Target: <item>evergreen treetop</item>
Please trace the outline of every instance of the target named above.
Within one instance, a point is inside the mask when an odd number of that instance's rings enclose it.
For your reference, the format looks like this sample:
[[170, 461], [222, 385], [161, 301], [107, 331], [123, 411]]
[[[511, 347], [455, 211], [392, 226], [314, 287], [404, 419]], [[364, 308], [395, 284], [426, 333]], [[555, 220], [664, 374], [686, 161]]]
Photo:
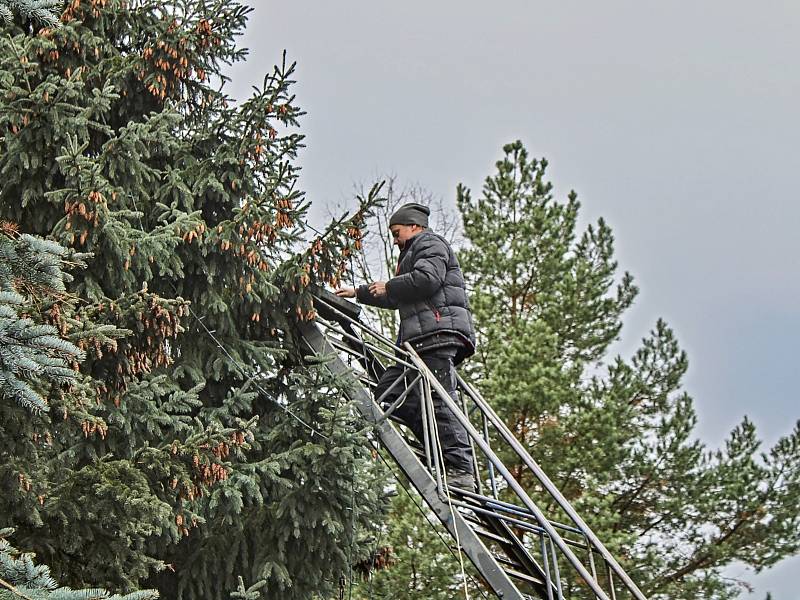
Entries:
[[[730, 579], [726, 570], [734, 562], [747, 565], [757, 572], [799, 551], [796, 532], [800, 523], [800, 424], [765, 451], [752, 423], [745, 417], [720, 450], [708, 450], [695, 436], [696, 417], [692, 398], [682, 389], [689, 362], [674, 333], [661, 318], [630, 359], [610, 355], [609, 349], [620, 333], [625, 312], [639, 291], [628, 273], [619, 273], [610, 226], [603, 219], [578, 230], [580, 204], [574, 192], [558, 201], [547, 178], [547, 161], [531, 158], [521, 142], [506, 145], [479, 198], [460, 185], [457, 197], [466, 244], [459, 253], [479, 334], [478, 353], [463, 366], [463, 374], [474, 381], [515, 434], [650, 599], [695, 598], [733, 599], [749, 587], [747, 581]], [[415, 507], [399, 494], [381, 539], [393, 558], [358, 588], [356, 597], [450, 597], [461, 570]], [[522, 466], [506, 455], [506, 464], [550, 517], [565, 522]], [[566, 597], [581, 597], [565, 571], [560, 572]], [[387, 257], [378, 242], [376, 254]]]
[[479, 200], [460, 186], [457, 197], [469, 246], [459, 256], [472, 288], [471, 298], [480, 335], [479, 351], [469, 371], [487, 398], [613, 554], [619, 556], [649, 598], [701, 597], [736, 598], [742, 585], [722, 575], [722, 568], [738, 560], [759, 571], [798, 551], [797, 530], [800, 524], [800, 424], [764, 453], [751, 421], [744, 418], [721, 450], [709, 451], [692, 434], [697, 421], [692, 399], [682, 388], [689, 361], [669, 326], [660, 319], [631, 360], [607, 356], [610, 344], [619, 336], [623, 314], [638, 293], [629, 273], [618, 274], [610, 228], [602, 219], [577, 235], [578, 200], [573, 192], [563, 204], [553, 198], [551, 184], [545, 180], [547, 161], [531, 159], [520, 141], [505, 146], [495, 174], [488, 177]]
[[239, 2], [75, 0], [63, 11], [60, 28], [43, 28], [34, 37], [18, 26], [0, 42], [0, 217], [86, 257], [67, 289], [75, 305], [40, 317], [85, 354], [73, 386], [40, 391], [50, 408], [34, 419], [17, 403], [0, 404], [0, 481], [12, 492], [0, 498], [0, 526], [15, 525], [20, 545], [36, 550], [62, 582], [127, 590], [154, 586], [170, 597], [222, 598], [237, 587], [239, 574], [248, 582], [264, 581], [263, 597], [302, 598], [336, 589], [350, 559], [359, 559], [358, 531], [374, 519], [380, 486], [365, 437], [344, 396], [343, 382], [325, 375], [325, 370], [307, 362], [293, 334], [295, 321], [313, 317], [309, 285], [337, 280], [343, 270], [343, 259], [360, 244], [362, 222], [378, 196], [375, 189], [353, 216], [337, 220], [321, 235], [305, 230], [307, 204], [297, 184], [296, 156], [304, 142], [297, 128], [301, 114], [292, 92], [294, 66], [285, 62], [270, 72], [248, 100], [235, 104], [218, 87], [224, 66], [245, 56], [235, 43], [250, 10]]

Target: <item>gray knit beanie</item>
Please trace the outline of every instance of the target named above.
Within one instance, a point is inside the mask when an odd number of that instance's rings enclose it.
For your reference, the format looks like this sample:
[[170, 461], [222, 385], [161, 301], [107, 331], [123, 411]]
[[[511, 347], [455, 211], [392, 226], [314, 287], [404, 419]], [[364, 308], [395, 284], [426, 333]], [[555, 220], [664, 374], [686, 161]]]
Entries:
[[410, 225], [415, 224], [425, 228], [428, 228], [428, 218], [430, 214], [430, 209], [423, 205], [416, 203], [407, 203], [396, 210], [391, 217], [389, 222], [389, 226], [396, 225]]

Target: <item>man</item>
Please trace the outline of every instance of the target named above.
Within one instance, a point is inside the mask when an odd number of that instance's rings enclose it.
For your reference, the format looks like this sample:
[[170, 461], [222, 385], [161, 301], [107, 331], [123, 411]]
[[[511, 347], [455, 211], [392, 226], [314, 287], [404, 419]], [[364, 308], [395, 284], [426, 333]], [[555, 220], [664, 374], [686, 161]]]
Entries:
[[[335, 291], [339, 297], [356, 298], [361, 303], [383, 308], [400, 310], [400, 323], [397, 345], [409, 342], [438, 380], [455, 401], [457, 384], [455, 366], [475, 351], [475, 334], [462, 272], [452, 249], [446, 240], [428, 228], [429, 208], [414, 202], [400, 207], [390, 218], [389, 227], [395, 243], [401, 250], [395, 276], [388, 281], [378, 281], [355, 288], [342, 288]], [[449, 485], [471, 491], [475, 489], [473, 458], [467, 431], [434, 393], [435, 416]], [[419, 392], [415, 388], [395, 413], [414, 433], [419, 440], [423, 439], [421, 400]], [[398, 364], [388, 368], [377, 384], [375, 398], [381, 397], [403, 373], [404, 368]], [[399, 383], [384, 400], [391, 404], [403, 391], [405, 386]]]

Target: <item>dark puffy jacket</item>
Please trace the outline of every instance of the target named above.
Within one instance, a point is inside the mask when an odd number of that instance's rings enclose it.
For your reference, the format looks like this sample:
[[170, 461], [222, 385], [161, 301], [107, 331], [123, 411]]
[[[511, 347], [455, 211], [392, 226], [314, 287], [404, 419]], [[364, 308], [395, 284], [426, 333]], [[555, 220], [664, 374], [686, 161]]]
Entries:
[[400, 321], [398, 344], [410, 342], [419, 354], [438, 348], [455, 347], [458, 353], [453, 361], [457, 364], [475, 352], [475, 333], [465, 287], [464, 277], [454, 253], [447, 241], [428, 229], [407, 240], [399, 258], [396, 275], [386, 283], [386, 298], [375, 298], [370, 295], [368, 285], [361, 285], [356, 292], [360, 303], [386, 308], [399, 309]]

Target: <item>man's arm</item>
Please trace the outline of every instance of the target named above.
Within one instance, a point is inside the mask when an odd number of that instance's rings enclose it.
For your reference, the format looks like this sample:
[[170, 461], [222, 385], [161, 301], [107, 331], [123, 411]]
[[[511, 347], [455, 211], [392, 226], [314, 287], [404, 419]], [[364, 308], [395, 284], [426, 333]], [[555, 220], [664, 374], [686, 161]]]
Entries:
[[381, 287], [385, 287], [385, 282], [375, 282], [368, 285], [362, 285], [357, 288], [342, 288], [335, 290], [336, 295], [343, 298], [356, 298], [359, 303], [376, 307], [390, 309], [397, 309], [397, 304], [384, 293], [386, 292], [381, 293]]
[[373, 282], [372, 284], [359, 286], [357, 290], [356, 295], [358, 302], [364, 304], [387, 309], [394, 309], [398, 308], [397, 302], [392, 298], [388, 296], [385, 292], [381, 294], [381, 287], [385, 286], [384, 282]]
[[431, 236], [416, 252], [415, 262], [411, 271], [393, 278], [386, 282], [386, 296], [395, 302], [412, 302], [428, 298], [443, 286], [449, 257], [449, 250], [444, 241], [437, 237]]

